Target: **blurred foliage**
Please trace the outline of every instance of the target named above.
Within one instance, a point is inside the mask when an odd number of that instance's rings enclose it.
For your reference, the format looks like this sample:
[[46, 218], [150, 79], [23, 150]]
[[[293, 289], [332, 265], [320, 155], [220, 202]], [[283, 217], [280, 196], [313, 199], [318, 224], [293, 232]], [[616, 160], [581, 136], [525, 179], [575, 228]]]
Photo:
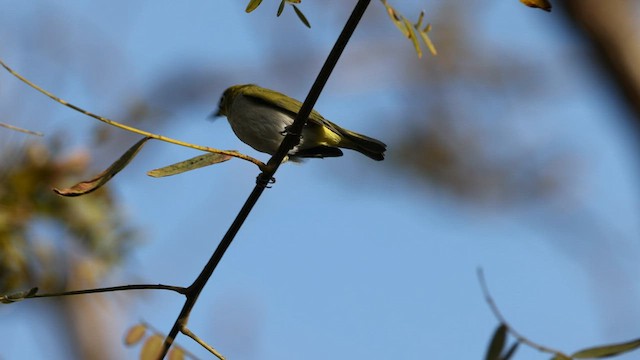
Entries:
[[[129, 328], [126, 335], [125, 334], [124, 342], [126, 346], [135, 346], [142, 342], [142, 345], [139, 356], [139, 360], [156, 360], [161, 350], [164, 341], [165, 335], [154, 329], [149, 325], [145, 323], [139, 323]], [[193, 354], [178, 344], [174, 343], [171, 348], [167, 356], [168, 360], [181, 360], [187, 358], [197, 360], [198, 358]]]
[[441, 8], [434, 25], [440, 43], [446, 44], [446, 51], [441, 51], [437, 60], [426, 66], [409, 59], [404, 66], [396, 66], [404, 70], [404, 85], [406, 89], [399, 102], [396, 117], [405, 120], [395, 143], [391, 145], [397, 155], [395, 164], [415, 175], [429, 186], [472, 203], [483, 204], [490, 203], [508, 206], [543, 199], [559, 193], [573, 180], [571, 176], [577, 165], [571, 152], [559, 144], [528, 143], [521, 127], [529, 127], [536, 132], [541, 126], [536, 123], [520, 123], [512, 117], [522, 100], [545, 97], [540, 80], [545, 74], [537, 62], [516, 51], [495, 56], [488, 50], [487, 39], [473, 33], [473, 19], [491, 10], [485, 6], [468, 2], [448, 3]]
[[419, 127], [407, 132], [397, 150], [398, 164], [406, 166], [430, 184], [462, 199], [482, 203], [513, 204], [547, 197], [556, 193], [565, 183], [571, 168], [570, 161], [561, 154], [553, 152], [534, 154], [523, 148], [517, 149], [511, 154], [497, 157], [490, 141], [486, 134], [476, 128], [464, 125], [464, 120], [450, 121], [444, 118], [437, 118], [428, 122], [427, 127]]
[[567, 28], [588, 42], [590, 49], [589, 58], [596, 61], [608, 79], [616, 84], [611, 88], [635, 115], [631, 120], [635, 122], [632, 128], [636, 136], [640, 135], [640, 73], [637, 69], [640, 62], [640, 43], [638, 34], [640, 34], [640, 23], [638, 13], [639, 2], [633, 0], [617, 1], [585, 0], [565, 0], [557, 3], [567, 17]]
[[104, 188], [83, 199], [69, 199], [56, 195], [51, 189], [53, 185], [68, 183], [88, 170], [90, 156], [84, 151], [77, 151], [61, 160], [58, 155], [61, 144], [54, 142], [50, 144], [30, 142], [21, 147], [3, 148], [0, 157], [0, 292], [4, 293], [29, 286], [38, 285], [42, 291], [59, 291], [66, 287], [70, 258], [78, 254], [93, 259], [98, 266], [93, 269], [105, 269], [119, 262], [135, 237], [132, 228], [128, 226], [109, 189]]

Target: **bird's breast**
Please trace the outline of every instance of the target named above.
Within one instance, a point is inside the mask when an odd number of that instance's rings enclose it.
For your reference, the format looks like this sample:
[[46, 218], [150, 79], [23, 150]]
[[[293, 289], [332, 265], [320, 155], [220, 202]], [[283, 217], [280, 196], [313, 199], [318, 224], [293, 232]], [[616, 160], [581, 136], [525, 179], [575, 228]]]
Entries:
[[268, 106], [255, 103], [239, 94], [234, 101], [227, 116], [227, 118], [234, 132], [238, 138], [256, 150], [267, 153], [272, 154], [276, 152], [285, 136], [285, 128], [293, 123], [293, 119], [287, 114]]

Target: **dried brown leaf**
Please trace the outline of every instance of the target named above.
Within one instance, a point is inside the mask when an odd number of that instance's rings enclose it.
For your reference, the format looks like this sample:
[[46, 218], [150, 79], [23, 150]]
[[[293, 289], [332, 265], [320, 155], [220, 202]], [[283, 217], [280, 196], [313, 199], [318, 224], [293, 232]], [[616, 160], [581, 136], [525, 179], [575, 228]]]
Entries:
[[150, 139], [148, 136], [139, 141], [130, 148], [117, 160], [110, 166], [91, 180], [81, 182], [69, 188], [63, 189], [54, 188], [53, 190], [58, 194], [64, 196], [79, 196], [84, 195], [96, 190], [108, 182], [112, 178], [129, 164], [129, 163], [137, 154], [146, 141]]

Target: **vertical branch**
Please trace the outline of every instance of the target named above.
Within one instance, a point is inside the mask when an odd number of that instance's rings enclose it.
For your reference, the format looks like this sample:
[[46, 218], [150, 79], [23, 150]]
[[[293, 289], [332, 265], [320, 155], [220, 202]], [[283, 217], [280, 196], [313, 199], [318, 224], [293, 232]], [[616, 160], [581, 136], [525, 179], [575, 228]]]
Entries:
[[256, 185], [206, 265], [196, 279], [187, 289], [187, 299], [170, 332], [165, 339], [159, 359], [164, 358], [178, 333], [185, 330], [188, 318], [202, 290], [208, 281], [252, 209], [271, 180], [284, 158], [292, 148], [300, 142], [300, 135], [308, 117], [312, 110], [335, 66], [371, 0], [359, 0], [354, 9], [320, 71], [293, 123], [290, 127], [288, 133], [283, 140], [279, 149], [272, 157], [265, 168], [258, 176]]

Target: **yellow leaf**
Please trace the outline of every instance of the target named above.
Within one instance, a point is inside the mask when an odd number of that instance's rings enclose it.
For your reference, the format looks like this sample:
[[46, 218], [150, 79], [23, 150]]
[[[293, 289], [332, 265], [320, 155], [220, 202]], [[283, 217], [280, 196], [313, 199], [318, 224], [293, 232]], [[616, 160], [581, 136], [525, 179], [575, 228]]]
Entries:
[[412, 24], [405, 18], [403, 18], [403, 21], [408, 33], [409, 33], [409, 37], [413, 44], [419, 58], [423, 57], [422, 56], [422, 50], [421, 50], [419, 42], [417, 38]]
[[140, 360], [157, 360], [159, 355], [161, 351], [164, 340], [161, 336], [156, 334], [149, 337], [143, 346], [140, 355]]
[[418, 20], [414, 26], [414, 27], [418, 29], [422, 27], [422, 24], [424, 16], [425, 15], [424, 11], [421, 11], [419, 15], [419, 16]]
[[419, 32], [423, 41], [433, 55], [437, 55], [437, 50], [428, 35], [428, 31], [430, 30], [430, 23], [424, 30], [420, 31]]
[[172, 348], [168, 355], [168, 359], [171, 360], [184, 360], [185, 358], [185, 351], [181, 348], [177, 346], [174, 346], [174, 348]]
[[552, 7], [551, 3], [547, 0], [520, 0], [521, 3], [525, 4], [525, 5], [533, 8], [537, 8], [550, 12]]
[[125, 345], [130, 346], [138, 343], [145, 336], [147, 328], [144, 324], [139, 324], [130, 328], [125, 337]]

